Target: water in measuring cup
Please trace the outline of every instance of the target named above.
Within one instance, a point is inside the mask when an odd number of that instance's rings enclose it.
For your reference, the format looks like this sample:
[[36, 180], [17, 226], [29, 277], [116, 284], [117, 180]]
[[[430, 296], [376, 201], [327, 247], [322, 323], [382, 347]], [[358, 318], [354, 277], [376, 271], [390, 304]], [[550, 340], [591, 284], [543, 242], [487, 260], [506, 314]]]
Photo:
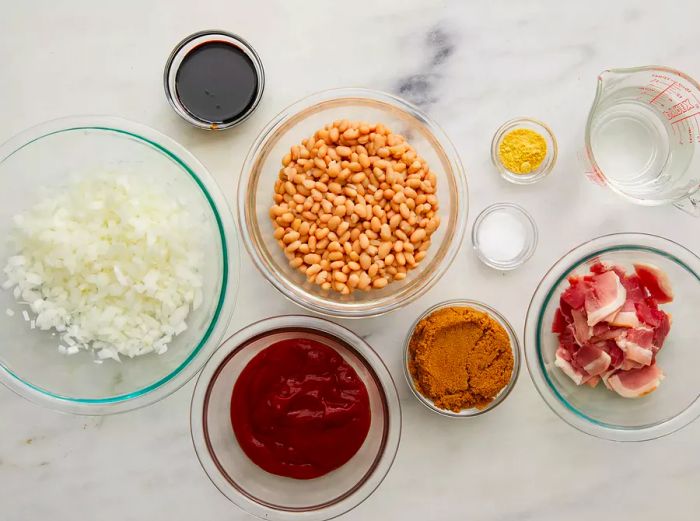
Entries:
[[598, 166], [610, 183], [629, 195], [641, 199], [665, 197], [663, 193], [672, 184], [674, 171], [681, 171], [686, 169], [692, 157], [693, 147], [685, 147], [673, 138], [673, 130], [664, 115], [645, 99], [640, 99], [637, 87], [617, 90], [601, 101], [595, 112], [591, 125], [591, 142], [592, 152]]

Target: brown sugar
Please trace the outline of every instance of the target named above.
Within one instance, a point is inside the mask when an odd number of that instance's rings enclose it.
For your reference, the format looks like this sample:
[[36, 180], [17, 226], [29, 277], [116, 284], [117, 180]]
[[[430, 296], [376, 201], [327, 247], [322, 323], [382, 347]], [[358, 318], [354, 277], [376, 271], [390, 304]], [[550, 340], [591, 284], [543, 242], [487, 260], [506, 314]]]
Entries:
[[488, 314], [468, 307], [455, 306], [436, 310], [418, 323], [409, 343], [409, 370], [418, 391], [424, 396], [432, 400], [437, 407], [457, 412], [470, 408], [485, 408], [509, 382], [513, 371], [514, 361], [509, 336], [501, 324]]

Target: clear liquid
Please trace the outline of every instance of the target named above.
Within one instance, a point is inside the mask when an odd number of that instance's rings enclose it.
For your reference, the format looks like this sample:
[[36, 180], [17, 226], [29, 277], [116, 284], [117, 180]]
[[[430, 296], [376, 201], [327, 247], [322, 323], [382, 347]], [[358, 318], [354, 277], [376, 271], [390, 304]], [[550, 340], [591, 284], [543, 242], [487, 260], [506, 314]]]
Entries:
[[673, 130], [663, 114], [645, 99], [639, 99], [639, 90], [635, 88], [617, 90], [602, 100], [596, 109], [591, 125], [591, 147], [596, 163], [611, 185], [630, 196], [638, 199], [651, 201], [675, 197], [677, 180], [682, 177], [692, 158], [695, 147], [681, 144], [673, 135]]

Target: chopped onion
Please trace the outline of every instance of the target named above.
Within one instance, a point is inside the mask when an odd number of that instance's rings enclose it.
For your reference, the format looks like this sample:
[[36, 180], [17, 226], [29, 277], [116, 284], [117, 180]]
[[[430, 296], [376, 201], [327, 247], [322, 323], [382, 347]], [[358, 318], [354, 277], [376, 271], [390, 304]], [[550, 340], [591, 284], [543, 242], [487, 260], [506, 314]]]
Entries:
[[22, 311], [23, 318], [39, 329], [59, 331], [61, 343], [58, 348], [61, 353], [73, 354], [82, 349], [94, 349], [98, 360], [119, 359], [119, 354], [132, 357], [152, 352], [163, 354], [174, 337], [187, 329], [186, 319], [202, 302], [202, 267], [203, 257], [200, 238], [205, 227], [188, 210], [184, 204], [143, 179], [109, 174], [100, 174], [74, 184], [63, 191], [41, 201], [24, 214], [15, 216], [17, 254], [9, 258], [4, 269], [8, 279], [1, 287], [12, 290], [17, 301], [26, 304], [33, 314], [31, 320], [26, 309]]

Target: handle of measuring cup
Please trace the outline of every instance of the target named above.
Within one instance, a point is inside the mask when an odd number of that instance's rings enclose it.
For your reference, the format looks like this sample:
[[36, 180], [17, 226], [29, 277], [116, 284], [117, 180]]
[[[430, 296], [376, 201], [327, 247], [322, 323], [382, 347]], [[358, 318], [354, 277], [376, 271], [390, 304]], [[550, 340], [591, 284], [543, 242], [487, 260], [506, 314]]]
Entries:
[[676, 207], [691, 215], [695, 217], [700, 217], [700, 194], [696, 193], [688, 196], [674, 203]]

